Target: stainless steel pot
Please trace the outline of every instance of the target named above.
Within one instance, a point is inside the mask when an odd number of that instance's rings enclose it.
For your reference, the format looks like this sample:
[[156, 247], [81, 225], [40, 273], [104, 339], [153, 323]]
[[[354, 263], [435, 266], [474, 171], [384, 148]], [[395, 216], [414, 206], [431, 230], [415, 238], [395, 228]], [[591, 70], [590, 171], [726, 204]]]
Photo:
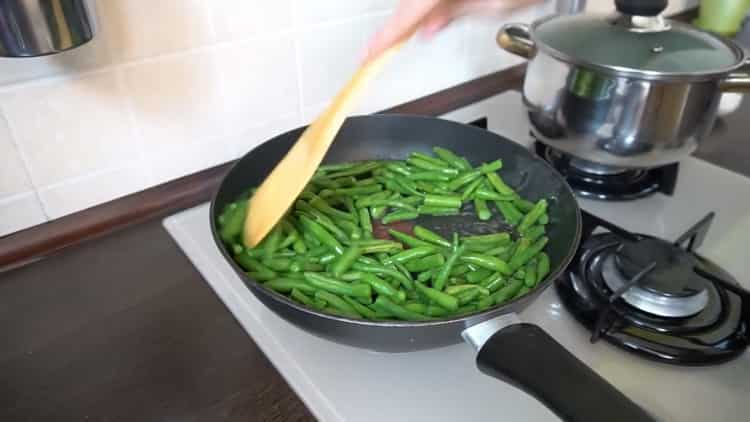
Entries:
[[82, 45], [92, 40], [96, 32], [96, 17], [94, 0], [1, 0], [0, 5], [0, 56], [7, 57], [32, 57], [59, 53]]
[[620, 14], [608, 17], [552, 16], [530, 25], [508, 24], [500, 30], [496, 41], [503, 49], [529, 59], [523, 90], [523, 96], [534, 135], [548, 145], [584, 160], [614, 168], [654, 167], [675, 162], [692, 153], [713, 127], [722, 92], [750, 92], [750, 73], [743, 67], [747, 60], [745, 52], [735, 44], [684, 24], [668, 21], [659, 17]]

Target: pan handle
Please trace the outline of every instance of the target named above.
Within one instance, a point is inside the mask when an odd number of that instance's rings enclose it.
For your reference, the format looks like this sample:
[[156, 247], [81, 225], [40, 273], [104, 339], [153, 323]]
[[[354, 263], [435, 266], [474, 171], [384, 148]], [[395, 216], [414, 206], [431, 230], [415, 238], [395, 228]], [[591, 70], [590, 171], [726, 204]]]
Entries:
[[[538, 326], [526, 323], [512, 323], [489, 335], [489, 327], [471, 327], [464, 331], [464, 338], [478, 348], [477, 366], [485, 374], [507, 382], [534, 396], [562, 419], [569, 422], [627, 422], [656, 421], [653, 417], [578, 359]], [[477, 328], [484, 332], [473, 338], [466, 333]], [[491, 320], [478, 325], [489, 324]]]

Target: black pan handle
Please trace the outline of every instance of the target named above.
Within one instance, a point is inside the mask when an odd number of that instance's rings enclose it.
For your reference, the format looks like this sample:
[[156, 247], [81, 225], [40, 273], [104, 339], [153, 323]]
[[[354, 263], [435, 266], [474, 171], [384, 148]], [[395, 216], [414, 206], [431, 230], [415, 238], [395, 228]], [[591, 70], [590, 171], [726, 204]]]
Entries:
[[527, 392], [543, 403], [563, 420], [571, 422], [630, 422], [655, 421], [654, 418], [578, 359], [538, 326], [526, 323], [519, 323], [510, 325], [498, 331], [487, 340], [478, 352], [477, 365], [482, 372], [511, 384]]
[[657, 16], [667, 8], [667, 0], [615, 0], [616, 8], [618, 12], [629, 15], [642, 16]]

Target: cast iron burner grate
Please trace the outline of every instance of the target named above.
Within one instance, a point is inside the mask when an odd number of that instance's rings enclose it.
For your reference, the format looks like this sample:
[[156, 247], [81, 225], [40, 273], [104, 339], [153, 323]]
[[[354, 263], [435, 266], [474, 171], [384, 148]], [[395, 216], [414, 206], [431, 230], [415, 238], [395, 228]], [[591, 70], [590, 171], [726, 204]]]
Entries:
[[614, 169], [577, 159], [535, 140], [534, 145], [536, 153], [550, 164], [563, 175], [574, 192], [581, 197], [603, 200], [631, 200], [641, 198], [657, 192], [672, 196], [676, 184], [679, 165], [677, 163], [656, 168], [646, 169]]
[[[741, 288], [726, 271], [693, 251], [703, 242], [713, 217], [712, 212], [673, 243], [647, 235], [632, 233], [584, 212], [583, 243], [567, 272], [556, 284], [562, 302], [578, 320], [592, 331], [591, 341], [595, 342], [602, 338], [618, 346], [655, 360], [682, 365], [707, 365], [721, 363], [736, 357], [746, 349], [750, 340], [748, 330], [750, 322], [750, 293]], [[614, 273], [618, 281], [610, 280]]]

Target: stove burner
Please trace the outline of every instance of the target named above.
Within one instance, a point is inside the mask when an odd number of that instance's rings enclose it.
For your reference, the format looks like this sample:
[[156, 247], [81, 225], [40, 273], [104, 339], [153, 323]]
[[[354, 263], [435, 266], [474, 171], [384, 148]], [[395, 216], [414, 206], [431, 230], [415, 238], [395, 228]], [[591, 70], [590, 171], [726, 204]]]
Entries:
[[[628, 304], [638, 309], [651, 314], [664, 317], [686, 317], [696, 314], [705, 308], [708, 303], [708, 294], [705, 287], [690, 296], [678, 297], [673, 296], [644, 285], [649, 275], [645, 275], [640, 283], [627, 289], [621, 296]], [[609, 255], [603, 262], [601, 269], [604, 282], [614, 293], [628, 284], [627, 280], [616, 266], [616, 256]], [[650, 266], [656, 271], [657, 266]], [[679, 282], [679, 278], [674, 280]]]
[[[618, 346], [656, 360], [682, 365], [705, 365], [723, 362], [736, 357], [746, 349], [750, 340], [748, 329], [750, 322], [750, 294], [737, 285], [730, 275], [708, 260], [693, 252], [692, 248], [699, 246], [712, 220], [712, 214], [693, 227], [674, 244], [647, 235], [633, 234], [584, 212], [584, 242], [568, 272], [556, 284], [562, 302], [578, 320], [592, 330], [592, 343], [602, 338]], [[598, 229], [606, 229], [605, 233], [593, 232]]]
[[557, 150], [537, 141], [534, 145], [537, 154], [543, 158], [562, 174], [575, 193], [582, 197], [603, 200], [630, 200], [644, 197], [657, 192], [661, 192], [669, 195], [673, 193], [676, 182], [678, 165], [674, 164], [652, 169], [636, 169], [607, 166], [576, 158]]

